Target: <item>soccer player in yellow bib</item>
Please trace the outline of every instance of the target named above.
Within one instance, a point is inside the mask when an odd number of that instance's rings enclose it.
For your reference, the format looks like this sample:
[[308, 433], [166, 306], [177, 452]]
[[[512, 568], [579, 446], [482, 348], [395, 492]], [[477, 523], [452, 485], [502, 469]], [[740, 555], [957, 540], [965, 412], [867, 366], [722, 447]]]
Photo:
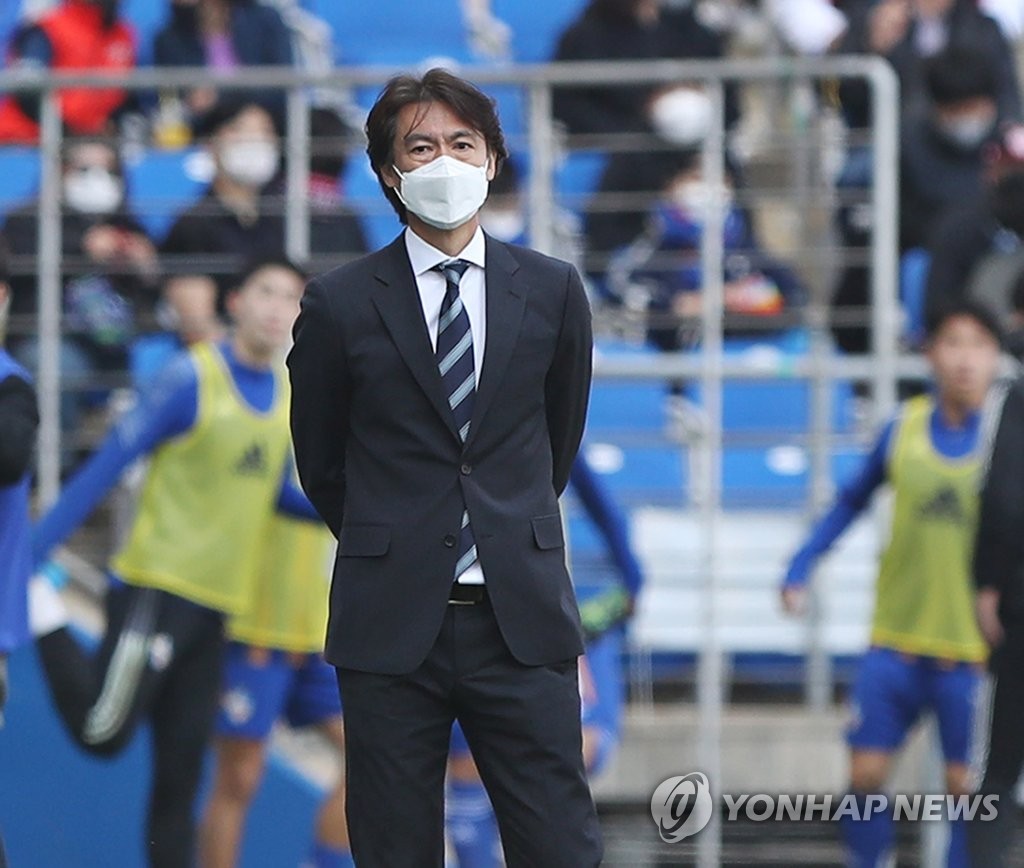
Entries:
[[193, 868], [195, 835], [193, 805], [216, 710], [220, 684], [225, 617], [242, 613], [250, 605], [268, 519], [277, 510], [319, 522], [310, 504], [290, 481], [289, 393], [282, 360], [304, 288], [304, 274], [285, 260], [267, 260], [247, 269], [226, 301], [235, 326], [230, 338], [218, 344], [199, 344], [170, 361], [151, 387], [141, 390], [137, 405], [119, 419], [101, 446], [64, 489], [57, 503], [36, 526], [34, 544], [36, 564], [80, 525], [131, 463], [145, 455], [150, 461], [137, 512], [126, 541], [111, 561], [111, 583], [106, 600], [107, 627], [95, 657], [88, 655], [70, 632], [60, 596], [40, 575], [32, 580], [29, 591], [30, 624], [55, 705], [71, 736], [88, 752], [110, 756], [126, 746], [141, 719], [152, 725], [152, 781], [146, 835], [150, 865], [166, 868]]
[[[869, 794], [881, 794], [888, 778], [893, 756], [922, 714], [933, 713], [937, 718], [944, 757], [946, 791], [955, 796], [969, 794], [968, 761], [973, 708], [987, 648], [974, 621], [970, 565], [979, 505], [978, 490], [983, 461], [982, 410], [997, 372], [1000, 354], [1000, 326], [994, 314], [975, 301], [962, 301], [929, 317], [926, 353], [934, 378], [933, 392], [903, 402], [895, 419], [885, 428], [857, 477], [840, 492], [837, 500], [793, 558], [781, 590], [784, 607], [793, 614], [803, 611], [806, 585], [814, 565], [869, 502], [875, 489], [888, 481], [894, 493], [891, 536], [880, 563], [870, 645], [861, 662], [851, 699], [852, 712], [847, 737], [851, 753], [851, 786], [864, 808]], [[886, 864], [892, 844], [892, 808], [876, 808], [865, 818], [843, 824], [852, 867], [873, 868]], [[964, 822], [954, 820], [946, 865], [966, 868], [968, 862]]]
[[[247, 812], [262, 780], [267, 742], [275, 721], [284, 717], [293, 727], [318, 727], [341, 757], [344, 747], [340, 700], [334, 668], [322, 658], [328, 611], [328, 593], [336, 542], [326, 527], [280, 515], [273, 517], [266, 534], [251, 606], [228, 621], [229, 644], [226, 654], [220, 711], [216, 725], [216, 768], [212, 790], [200, 827], [201, 868], [232, 868], [237, 865]], [[349, 846], [345, 821], [343, 780], [341, 776], [319, 811], [308, 868], [353, 868]]]

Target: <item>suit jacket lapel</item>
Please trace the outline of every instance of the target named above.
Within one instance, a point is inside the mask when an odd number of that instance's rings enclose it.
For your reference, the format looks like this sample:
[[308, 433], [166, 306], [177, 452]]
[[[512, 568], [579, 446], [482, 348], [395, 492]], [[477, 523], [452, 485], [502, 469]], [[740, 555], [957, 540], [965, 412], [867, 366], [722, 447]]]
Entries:
[[476, 395], [467, 447], [471, 444], [485, 414], [493, 401], [510, 360], [519, 335], [525, 304], [526, 288], [512, 277], [520, 267], [506, 245], [486, 236], [486, 333], [484, 358]]
[[373, 295], [373, 301], [392, 339], [411, 373], [455, 438], [459, 439], [453, 415], [448, 404], [436, 358], [423, 315], [418, 289], [408, 258], [402, 234], [385, 249], [375, 276], [381, 287]]

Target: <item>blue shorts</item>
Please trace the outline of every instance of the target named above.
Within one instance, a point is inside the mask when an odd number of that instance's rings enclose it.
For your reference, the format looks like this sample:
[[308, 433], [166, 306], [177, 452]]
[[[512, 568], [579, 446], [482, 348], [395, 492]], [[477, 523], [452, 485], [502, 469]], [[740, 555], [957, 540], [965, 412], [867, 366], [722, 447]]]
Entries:
[[222, 692], [216, 730], [220, 736], [262, 740], [269, 735], [275, 722], [283, 716], [292, 727], [305, 727], [322, 723], [341, 714], [340, 697], [334, 668], [318, 654], [300, 655], [301, 665], [295, 665], [295, 655], [276, 650], [267, 652], [266, 662], [258, 665], [250, 659], [251, 647], [232, 641], [226, 649]]
[[977, 695], [982, 676], [981, 668], [975, 664], [944, 661], [929, 657], [909, 655], [885, 647], [871, 647], [863, 657], [849, 703], [851, 712], [846, 741], [852, 749], [895, 751], [924, 712], [932, 711], [937, 719], [943, 755], [947, 763], [967, 763], [970, 756], [970, 742]]

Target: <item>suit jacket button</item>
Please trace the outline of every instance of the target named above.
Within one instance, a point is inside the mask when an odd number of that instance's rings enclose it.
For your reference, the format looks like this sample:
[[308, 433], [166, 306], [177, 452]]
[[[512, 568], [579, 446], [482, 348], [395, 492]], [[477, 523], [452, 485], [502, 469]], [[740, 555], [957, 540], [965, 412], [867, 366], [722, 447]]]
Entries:
[[461, 474], [466, 476], [471, 475], [472, 469], [471, 465], [467, 464], [463, 464], [460, 469]]
[[446, 547], [451, 548], [455, 546], [456, 542], [456, 537], [451, 534], [447, 534], [443, 539], [443, 543]]

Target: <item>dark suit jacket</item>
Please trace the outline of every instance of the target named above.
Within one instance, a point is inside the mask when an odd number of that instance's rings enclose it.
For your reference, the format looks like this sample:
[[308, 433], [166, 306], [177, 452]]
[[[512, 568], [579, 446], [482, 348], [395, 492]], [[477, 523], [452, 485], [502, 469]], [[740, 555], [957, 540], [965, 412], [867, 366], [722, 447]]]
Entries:
[[386, 248], [320, 276], [307, 288], [288, 361], [292, 384], [292, 429], [298, 470], [305, 492], [339, 540], [326, 649], [327, 660], [341, 667], [387, 674], [411, 673], [426, 657], [440, 631], [456, 561], [456, 540], [465, 501], [497, 622], [512, 654], [525, 665], [550, 664], [579, 656], [583, 649], [578, 612], [567, 569], [558, 497], [566, 485], [583, 430], [591, 376], [592, 342], [589, 307], [577, 272], [567, 263], [486, 238], [486, 346], [469, 437], [463, 446], [447, 403], [402, 235]]

